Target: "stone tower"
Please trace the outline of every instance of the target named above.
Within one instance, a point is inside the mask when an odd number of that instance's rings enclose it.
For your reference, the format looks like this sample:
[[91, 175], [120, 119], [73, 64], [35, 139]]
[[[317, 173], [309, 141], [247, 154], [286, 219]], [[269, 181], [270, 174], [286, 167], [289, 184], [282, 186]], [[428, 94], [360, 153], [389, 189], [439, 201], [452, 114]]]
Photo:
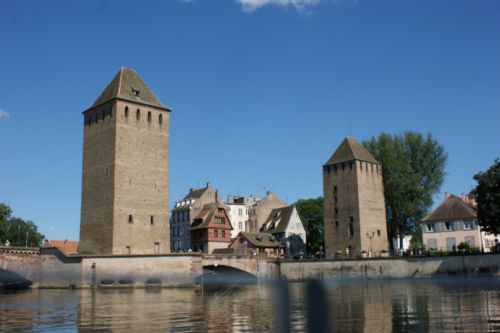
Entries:
[[92, 106], [84, 112], [84, 134], [81, 219], [80, 234], [80, 254], [151, 254], [168, 253], [170, 249], [169, 214], [169, 118], [171, 110], [160, 102], [134, 70], [121, 68]]
[[339, 255], [344, 256], [348, 247], [349, 257], [355, 257], [362, 251], [370, 252], [376, 255], [388, 250], [385, 204], [381, 164], [354, 138], [346, 137], [332, 156], [323, 167], [325, 252], [328, 258], [333, 258]]

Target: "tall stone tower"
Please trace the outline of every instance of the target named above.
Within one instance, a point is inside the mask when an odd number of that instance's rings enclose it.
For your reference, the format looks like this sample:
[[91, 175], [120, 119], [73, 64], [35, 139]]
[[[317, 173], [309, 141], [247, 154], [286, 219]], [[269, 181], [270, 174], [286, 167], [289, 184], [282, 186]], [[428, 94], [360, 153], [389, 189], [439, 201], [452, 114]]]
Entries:
[[169, 211], [169, 118], [171, 110], [160, 102], [134, 70], [121, 68], [92, 106], [84, 112], [84, 132], [82, 194], [80, 237], [80, 254], [156, 254], [170, 252]]
[[327, 257], [334, 258], [338, 253], [344, 255], [347, 247], [350, 256], [354, 257], [362, 251], [370, 251], [375, 255], [388, 250], [385, 203], [381, 164], [357, 141], [351, 137], [346, 137], [331, 157], [323, 167], [325, 248]]

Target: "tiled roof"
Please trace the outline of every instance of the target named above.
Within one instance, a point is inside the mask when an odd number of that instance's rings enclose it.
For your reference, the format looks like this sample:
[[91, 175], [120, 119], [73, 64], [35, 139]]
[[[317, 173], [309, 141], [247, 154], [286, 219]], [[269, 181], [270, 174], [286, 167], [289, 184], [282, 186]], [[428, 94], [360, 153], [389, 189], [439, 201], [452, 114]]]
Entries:
[[[213, 216], [217, 209], [225, 209], [224, 203], [219, 202], [213, 203], [205, 204], [199, 214], [194, 218], [192, 223], [190, 227], [190, 230], [200, 229], [207, 228]], [[228, 222], [231, 230], [233, 229], [231, 225], [229, 220], [226, 221]], [[227, 214], [226, 215], [227, 218]]]
[[443, 201], [428, 215], [421, 222], [443, 221], [447, 220], [464, 219], [475, 219], [477, 215], [476, 209], [466, 203], [460, 198], [454, 195], [451, 195]]
[[325, 165], [332, 165], [344, 162], [356, 160], [364, 161], [372, 163], [380, 164], [365, 147], [364, 147], [355, 139], [351, 137], [346, 137]]
[[189, 193], [185, 196], [183, 200], [190, 199], [199, 199], [205, 192], [208, 188], [209, 187], [203, 187], [205, 188], [195, 189], [191, 189]]
[[266, 221], [263, 225], [260, 230], [262, 232], [268, 232], [273, 234], [278, 233], [284, 233], [289, 223], [292, 213], [294, 209], [294, 205], [290, 205], [282, 208], [273, 209], [270, 214]]
[[170, 111], [170, 109], [161, 103], [145, 83], [134, 70], [122, 67], [116, 75], [89, 109], [93, 108], [114, 99], [119, 99], [138, 103]]
[[248, 242], [252, 244], [256, 247], [267, 248], [271, 248], [282, 247], [281, 242], [277, 239], [270, 233], [264, 232], [256, 233], [244, 232], [240, 232], [237, 237], [232, 242], [238, 241], [242, 235]]
[[79, 242], [77, 241], [57, 240], [49, 240], [44, 243], [44, 247], [57, 247], [62, 251], [66, 253], [77, 253], [79, 248]]

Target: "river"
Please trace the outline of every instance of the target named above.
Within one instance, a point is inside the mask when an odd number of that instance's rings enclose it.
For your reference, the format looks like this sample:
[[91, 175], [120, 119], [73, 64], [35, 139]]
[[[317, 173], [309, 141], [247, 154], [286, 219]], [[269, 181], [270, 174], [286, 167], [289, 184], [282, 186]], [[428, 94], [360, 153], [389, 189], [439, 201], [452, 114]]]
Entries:
[[[40, 289], [0, 292], [0, 332], [274, 332], [276, 328], [276, 303], [283, 303], [283, 298], [276, 302], [276, 286], [272, 284], [251, 285], [197, 289], [118, 289], [72, 290]], [[496, 278], [482, 279], [471, 278], [457, 279], [441, 279], [348, 281], [329, 281], [323, 283], [328, 317], [327, 323], [322, 323], [334, 332], [500, 332], [500, 284]], [[307, 317], [308, 309], [315, 311], [319, 303], [307, 304], [306, 283], [288, 283], [289, 319], [286, 320], [292, 332], [303, 332], [307, 330]]]

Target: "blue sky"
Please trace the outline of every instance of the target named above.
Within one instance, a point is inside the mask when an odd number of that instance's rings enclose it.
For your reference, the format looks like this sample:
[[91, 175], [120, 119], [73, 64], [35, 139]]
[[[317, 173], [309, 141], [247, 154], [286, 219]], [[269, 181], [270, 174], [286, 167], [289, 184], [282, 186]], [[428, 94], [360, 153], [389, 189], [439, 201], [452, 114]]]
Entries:
[[79, 239], [82, 149], [82, 111], [91, 105], [121, 66], [134, 68], [164, 103], [171, 107], [171, 202], [182, 197], [190, 187], [203, 186], [208, 180], [223, 193], [260, 195], [271, 189], [288, 202], [322, 195], [321, 165], [328, 159], [344, 136], [351, 134], [361, 141], [381, 132], [397, 133], [407, 130], [431, 132], [449, 153], [446, 179], [442, 190], [459, 194], [472, 188], [474, 174], [489, 167], [500, 154], [500, 1], [422, 0], [331, 0], [204, 0], [110, 1], [37, 1], [5, 0], [0, 2], [0, 201], [11, 205], [15, 215], [35, 221], [46, 236], [52, 239]]

